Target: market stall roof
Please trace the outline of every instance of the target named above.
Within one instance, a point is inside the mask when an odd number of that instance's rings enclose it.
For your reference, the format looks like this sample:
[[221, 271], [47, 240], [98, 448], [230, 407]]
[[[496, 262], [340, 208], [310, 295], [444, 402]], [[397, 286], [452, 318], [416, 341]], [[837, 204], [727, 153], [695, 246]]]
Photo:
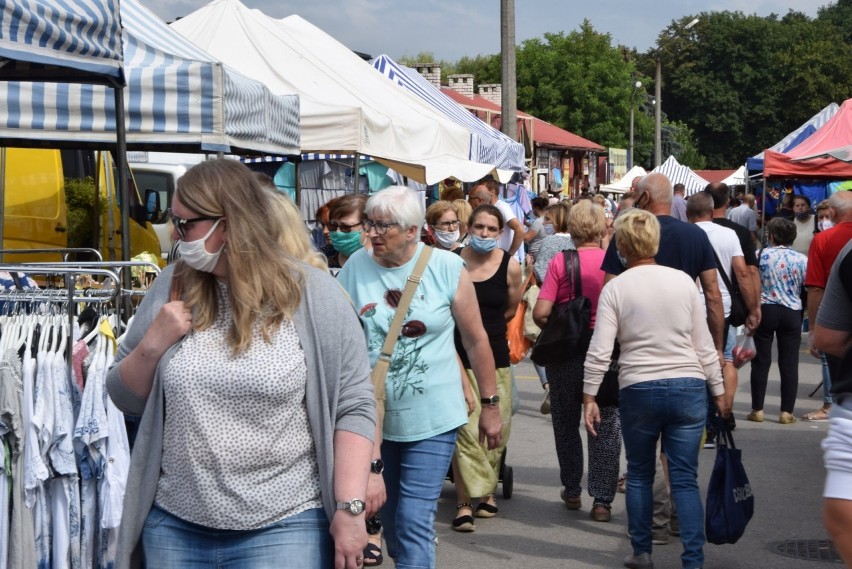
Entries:
[[443, 93], [414, 69], [399, 64], [387, 55], [383, 54], [373, 60], [372, 64], [374, 68], [387, 77], [433, 106], [456, 123], [472, 132], [472, 155], [477, 161], [494, 165], [500, 169], [520, 171], [524, 166], [524, 146], [479, 119]]
[[606, 192], [623, 194], [630, 190], [632, 182], [635, 178], [643, 176], [647, 174], [646, 170], [640, 166], [637, 165], [632, 167], [622, 178], [611, 184], [603, 185], [599, 188], [601, 192]]
[[837, 113], [807, 139], [793, 149], [785, 153], [767, 151], [765, 157], [764, 175], [768, 177], [809, 178], [852, 178], [852, 164], [834, 157], [816, 158], [805, 160], [795, 160], [799, 158], [822, 156], [848, 145], [852, 145], [852, 98], [844, 101]]
[[743, 185], [747, 185], [747, 174], [745, 166], [741, 166], [735, 171], [721, 181], [723, 183], [729, 186]]
[[707, 180], [699, 176], [691, 169], [688, 166], [680, 164], [674, 156], [670, 156], [661, 165], [653, 169], [652, 172], [662, 173], [666, 175], [673, 185], [680, 183], [684, 184], [685, 188], [685, 194], [688, 196], [703, 190], [708, 184]]
[[[606, 149], [600, 145], [526, 113], [518, 111], [517, 115], [519, 120], [526, 120], [531, 122], [531, 134], [535, 144], [551, 147], [602, 152]], [[442, 87], [440, 91], [467, 109], [480, 113], [488, 113], [497, 118], [491, 124], [496, 128], [500, 125], [501, 106], [478, 95], [468, 97], [448, 87]]]
[[[292, 95], [274, 95], [261, 83], [235, 72], [176, 33], [136, 0], [121, 0], [122, 55], [127, 85], [124, 89], [127, 147], [133, 149], [163, 149], [186, 151], [209, 151], [285, 154], [299, 154], [298, 96]], [[85, 85], [48, 82], [0, 81], [0, 142], [12, 146], [18, 141], [49, 141], [56, 146], [104, 146], [114, 144], [116, 139], [115, 99], [111, 88], [101, 85]], [[63, 0], [49, 0], [48, 5], [59, 7]]]
[[251, 10], [237, 0], [215, 0], [209, 4], [171, 24], [172, 28], [224, 61], [238, 67], [244, 74], [264, 82], [274, 92], [294, 92], [302, 95], [301, 132], [302, 149], [306, 152], [357, 153], [369, 155], [400, 173], [421, 182], [433, 183], [450, 176], [466, 181], [478, 179], [492, 171], [494, 166], [471, 162], [471, 133], [455, 124], [419, 98], [387, 81], [351, 50], [297, 15], [275, 20], [256, 10]]
[[[785, 153], [795, 148], [814, 133], [818, 129], [831, 119], [838, 111], [840, 107], [836, 103], [831, 102], [798, 128], [790, 133], [777, 143], [768, 149], [774, 152]], [[748, 171], [762, 171], [764, 168], [764, 161], [765, 151], [747, 159], [747, 165]]]
[[814, 158], [834, 158], [846, 162], [852, 162], [852, 144], [814, 153], [812, 154], [793, 159], [793, 162], [797, 162], [816, 159]]
[[[710, 183], [721, 182], [736, 173], [736, 170], [731, 169], [709, 170], [698, 169], [694, 171], [698, 176], [706, 180]], [[740, 182], [741, 185], [744, 182]]]
[[65, 0], [61, 2], [46, 0], [16, 0], [12, 2], [4, 1], [0, 7], [0, 79], [9, 80], [25, 76], [30, 80], [46, 80], [73, 82], [102, 82], [123, 85], [121, 38], [121, 25], [118, 0]]

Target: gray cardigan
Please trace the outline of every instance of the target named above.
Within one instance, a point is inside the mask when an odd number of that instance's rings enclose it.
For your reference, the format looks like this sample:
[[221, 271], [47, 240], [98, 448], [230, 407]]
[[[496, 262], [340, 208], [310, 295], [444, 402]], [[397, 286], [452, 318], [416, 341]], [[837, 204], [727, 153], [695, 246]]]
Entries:
[[[353, 307], [333, 277], [303, 264], [304, 282], [301, 301], [294, 315], [294, 322], [305, 355], [307, 368], [306, 405], [319, 467], [323, 506], [330, 520], [335, 511], [333, 437], [336, 430], [350, 431], [373, 441], [375, 426], [375, 406], [367, 351], [359, 320]], [[142, 566], [141, 535], [145, 520], [154, 501], [161, 467], [165, 407], [161, 376], [179, 344], [171, 347], [158, 363], [150, 396], [144, 398], [131, 391], [121, 382], [118, 365], [139, 343], [163, 304], [168, 302], [174, 266], [164, 269], [138, 308], [132, 325], [120, 347], [107, 377], [108, 392], [117, 407], [125, 413], [142, 416], [132, 455], [120, 531], [116, 569]]]

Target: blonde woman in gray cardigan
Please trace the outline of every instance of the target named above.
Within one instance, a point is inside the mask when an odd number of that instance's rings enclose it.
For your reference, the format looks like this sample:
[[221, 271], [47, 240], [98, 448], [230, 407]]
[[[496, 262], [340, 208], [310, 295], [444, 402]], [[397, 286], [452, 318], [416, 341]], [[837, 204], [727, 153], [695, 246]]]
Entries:
[[181, 178], [172, 206], [175, 238], [180, 240], [181, 261], [162, 272], [140, 307], [107, 378], [110, 397], [123, 412], [141, 416], [127, 484], [116, 567], [141, 566], [143, 553], [147, 567], [219, 566], [228, 567], [259, 567], [298, 557], [301, 565], [317, 569], [361, 567], [366, 539], [364, 506], [375, 422], [375, 406], [363, 338], [354, 309], [330, 276], [299, 261], [281, 249], [282, 232], [295, 230], [280, 223], [279, 211], [249, 170], [234, 160], [216, 160], [198, 164]]

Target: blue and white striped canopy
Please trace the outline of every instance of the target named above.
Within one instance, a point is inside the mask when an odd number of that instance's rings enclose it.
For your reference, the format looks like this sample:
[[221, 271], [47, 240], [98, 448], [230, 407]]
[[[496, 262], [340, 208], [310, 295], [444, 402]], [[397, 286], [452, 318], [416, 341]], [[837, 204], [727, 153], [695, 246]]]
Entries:
[[484, 122], [441, 92], [415, 70], [401, 65], [388, 56], [383, 54], [374, 59], [372, 63], [375, 69], [402, 87], [407, 89], [444, 114], [457, 124], [471, 132], [471, 159], [481, 163], [493, 165], [500, 169], [520, 171], [524, 166], [524, 146]]
[[[832, 102], [798, 128], [790, 133], [769, 149], [775, 152], [785, 153], [797, 146], [826, 123], [839, 111], [840, 107], [836, 103]], [[755, 171], [762, 172], [765, 151], [747, 159], [747, 167], [749, 171]]]
[[[125, 117], [128, 149], [170, 148], [176, 150], [236, 153], [249, 152], [280, 154], [299, 154], [299, 107], [297, 95], [275, 96], [261, 83], [238, 74], [175, 32], [136, 0], [122, 0], [123, 58], [127, 86], [124, 90]], [[0, 82], [0, 137], [7, 139], [32, 139], [100, 144], [114, 144], [116, 120], [113, 89], [99, 85], [25, 82]], [[39, 5], [61, 6], [68, 0], [40, 0]]]
[[685, 188], [685, 195], [688, 196], [703, 191], [709, 182], [695, 173], [692, 169], [685, 165], [680, 164], [674, 156], [669, 156], [669, 158], [660, 165], [652, 170], [652, 172], [661, 173], [667, 176], [673, 185], [680, 183], [684, 184]]
[[122, 54], [121, 49], [121, 28], [118, 0], [68, 0], [56, 1], [34, 0], [0, 0], [0, 57], [15, 60], [48, 65], [54, 65], [117, 78], [121, 77]]

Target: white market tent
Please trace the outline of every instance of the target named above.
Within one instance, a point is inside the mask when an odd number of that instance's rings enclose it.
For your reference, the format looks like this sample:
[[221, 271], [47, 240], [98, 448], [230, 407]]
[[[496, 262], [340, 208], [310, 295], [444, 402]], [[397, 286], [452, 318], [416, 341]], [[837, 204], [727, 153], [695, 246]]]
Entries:
[[408, 90], [441, 112], [454, 122], [472, 132], [472, 154], [478, 162], [495, 165], [498, 169], [509, 171], [505, 181], [501, 175], [501, 182], [508, 182], [512, 171], [523, 171], [525, 153], [523, 145], [512, 139], [483, 121], [443, 93], [428, 80], [415, 70], [400, 64], [387, 55], [383, 54], [374, 59], [372, 63], [373, 67], [398, 85]]
[[450, 121], [429, 105], [383, 78], [355, 53], [324, 32], [298, 16], [274, 19], [257, 10], [251, 10], [237, 0], [216, 0], [171, 24], [173, 28], [200, 47], [249, 76], [263, 82], [275, 93], [298, 93], [301, 98], [301, 145], [303, 152], [334, 153], [368, 155], [409, 178], [431, 184], [450, 176], [467, 182], [479, 179], [494, 170], [493, 166], [471, 162], [471, 132]]
[[745, 165], [742, 165], [734, 172], [723, 180], [721, 183], [724, 183], [729, 186], [746, 185], [747, 183], [747, 176], [746, 169]]
[[630, 190], [632, 182], [637, 177], [645, 176], [647, 173], [645, 169], [638, 165], [632, 167], [621, 179], [614, 183], [606, 185], [602, 185], [599, 190], [603, 192], [622, 194]]
[[[234, 72], [172, 30], [136, 0], [122, 0], [120, 6], [120, 31], [114, 43], [123, 62], [125, 123], [127, 144], [132, 149], [289, 154], [299, 154], [298, 96], [274, 96], [263, 84]], [[18, 81], [0, 81], [0, 138], [7, 144], [14, 140], [49, 141], [66, 146], [80, 147], [86, 145], [103, 148], [115, 144], [117, 118], [113, 90], [103, 85]], [[55, 45], [64, 37], [65, 26], [78, 21], [72, 18], [59, 29], [54, 29], [50, 20], [46, 18], [33, 28], [44, 32], [17, 38], [23, 41]], [[52, 10], [63, 15], [64, 0], [40, 0], [37, 10]], [[5, 29], [1, 45], [4, 49], [10, 43]], [[91, 47], [84, 52], [98, 53], [98, 47]], [[35, 13], [27, 18], [31, 23], [39, 16]], [[87, 39], [90, 33], [83, 29], [80, 34]], [[69, 41], [68, 50], [79, 45]], [[101, 65], [88, 65], [96, 70]], [[48, 41], [52, 35], [57, 43]], [[18, 45], [17, 52], [25, 51]]]
[[674, 156], [670, 156], [664, 163], [652, 170], [652, 172], [662, 173], [666, 175], [673, 185], [680, 183], [684, 184], [685, 188], [685, 195], [688, 196], [701, 191], [706, 187], [709, 182], [699, 176], [691, 169], [687, 166], [680, 164]]

